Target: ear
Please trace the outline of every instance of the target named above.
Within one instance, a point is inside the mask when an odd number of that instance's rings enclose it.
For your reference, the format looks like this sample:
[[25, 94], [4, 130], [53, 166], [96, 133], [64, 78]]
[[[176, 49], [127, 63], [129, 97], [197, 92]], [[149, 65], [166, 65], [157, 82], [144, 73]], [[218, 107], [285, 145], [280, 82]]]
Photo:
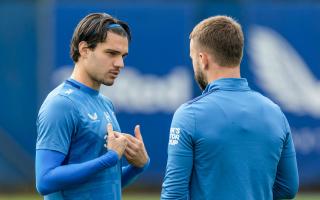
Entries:
[[199, 55], [200, 66], [202, 67], [202, 70], [207, 70], [209, 65], [208, 62], [209, 64], [208, 54], [204, 52], [200, 52]]
[[86, 58], [90, 49], [89, 50], [88, 45], [86, 41], [81, 41], [78, 46], [79, 52], [81, 57]]

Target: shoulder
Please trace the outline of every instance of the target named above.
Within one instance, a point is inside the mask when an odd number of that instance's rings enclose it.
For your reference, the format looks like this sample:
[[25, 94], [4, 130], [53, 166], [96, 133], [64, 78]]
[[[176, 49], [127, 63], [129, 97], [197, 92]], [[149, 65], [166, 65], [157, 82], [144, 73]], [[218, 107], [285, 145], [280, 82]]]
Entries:
[[171, 126], [174, 127], [183, 127], [193, 129], [194, 122], [195, 118], [194, 113], [193, 106], [192, 104], [184, 103], [176, 110], [173, 117]]
[[282, 114], [284, 113], [281, 110], [280, 106], [267, 97], [260, 93], [256, 91], [252, 90], [251, 89], [252, 94], [256, 96], [262, 104], [263, 104], [276, 112], [278, 112]]
[[181, 105], [176, 111], [174, 116], [177, 117], [187, 116], [190, 118], [195, 118], [195, 113], [198, 112], [199, 109], [197, 109], [203, 105], [203, 102], [207, 102], [209, 96], [211, 97], [216, 91], [217, 90], [213, 90], [206, 93], [196, 97], [193, 99]]
[[76, 110], [76, 106], [73, 104], [75, 104], [71, 95], [73, 92], [71, 88], [65, 87], [63, 86], [65, 85], [60, 85], [48, 94], [48, 95], [44, 101], [40, 109], [39, 114], [43, 112], [47, 112], [50, 111], [50, 112], [54, 111], [55, 113], [62, 112], [69, 112], [75, 110]]
[[286, 130], [290, 129], [288, 123], [288, 122], [284, 113], [278, 104], [277, 104], [267, 97], [260, 93], [256, 91], [252, 91], [252, 94], [256, 95], [257, 99], [258, 97], [259, 102], [264, 108], [267, 113], [268, 111], [268, 116], [272, 116], [275, 119], [283, 122], [283, 125]]
[[207, 98], [210, 94], [210, 96], [216, 92], [218, 90], [212, 90], [208, 92], [199, 96], [198, 96], [191, 100], [186, 103], [186, 104], [191, 105], [191, 104], [195, 104], [199, 101], [202, 100], [206, 100], [206, 96]]
[[110, 99], [101, 93], [100, 92], [99, 96], [103, 101], [104, 103], [108, 105], [108, 107], [109, 107], [113, 110], [114, 110], [114, 106], [111, 100], [112, 99]]
[[194, 113], [193, 106], [194, 105], [190, 104], [188, 103], [189, 102], [185, 103], [180, 106], [179, 107], [176, 111], [175, 110], [174, 116], [179, 117], [177, 116], [192, 115]]

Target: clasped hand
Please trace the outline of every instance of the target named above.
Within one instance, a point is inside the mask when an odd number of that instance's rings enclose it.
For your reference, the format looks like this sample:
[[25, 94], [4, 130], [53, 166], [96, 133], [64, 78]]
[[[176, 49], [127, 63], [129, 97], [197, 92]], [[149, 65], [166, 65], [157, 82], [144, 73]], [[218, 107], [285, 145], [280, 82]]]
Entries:
[[113, 130], [112, 125], [109, 123], [107, 127], [107, 133], [108, 131], [107, 139], [107, 143], [106, 147], [109, 149], [113, 150], [118, 154], [119, 158], [120, 159], [123, 155], [124, 154], [129, 163], [135, 166], [136, 167], [142, 167], [148, 162], [149, 158], [149, 157], [145, 148], [142, 136], [140, 130], [140, 126], [136, 125], [134, 130], [135, 136], [133, 136], [129, 134], [121, 133], [114, 131]]

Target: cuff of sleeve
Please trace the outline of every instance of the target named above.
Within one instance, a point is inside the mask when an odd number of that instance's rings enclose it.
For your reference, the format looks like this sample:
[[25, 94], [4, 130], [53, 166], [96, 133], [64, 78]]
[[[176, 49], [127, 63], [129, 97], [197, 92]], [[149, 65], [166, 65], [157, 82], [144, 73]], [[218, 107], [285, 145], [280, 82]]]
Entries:
[[149, 158], [146, 164], [142, 167], [142, 168], [144, 172], [149, 166], [150, 162], [150, 158]]
[[107, 155], [108, 154], [110, 154], [110, 156], [115, 157], [118, 161], [119, 159], [119, 157], [117, 152], [111, 149], [108, 149]]
[[135, 174], [141, 173], [146, 170], [149, 166], [150, 162], [150, 158], [149, 158], [146, 164], [142, 167], [137, 167], [135, 166], [130, 164], [130, 166], [132, 169], [133, 170], [137, 173]]
[[110, 167], [116, 165], [119, 159], [119, 157], [117, 153], [113, 150], [108, 150], [108, 152], [101, 157], [101, 162], [104, 166], [105, 167]]

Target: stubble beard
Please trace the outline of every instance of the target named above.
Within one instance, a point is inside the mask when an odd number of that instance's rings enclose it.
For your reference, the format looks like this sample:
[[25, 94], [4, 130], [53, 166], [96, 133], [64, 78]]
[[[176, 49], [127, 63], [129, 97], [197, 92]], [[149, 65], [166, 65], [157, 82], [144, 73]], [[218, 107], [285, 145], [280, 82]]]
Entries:
[[114, 84], [114, 80], [106, 80], [102, 77], [103, 78], [99, 78], [99, 77], [92, 74], [89, 74], [89, 75], [91, 79], [92, 80], [97, 84], [101, 85], [99, 86], [103, 85], [108, 86], [112, 86]]
[[104, 85], [107, 86], [112, 86], [114, 83], [114, 79], [112, 82], [111, 80], [109, 81], [101, 79], [103, 80], [99, 81], [99, 83]]
[[195, 79], [197, 82], [201, 90], [204, 91], [208, 84], [208, 82], [205, 78], [204, 75], [200, 69], [199, 68], [198, 73], [195, 73]]

